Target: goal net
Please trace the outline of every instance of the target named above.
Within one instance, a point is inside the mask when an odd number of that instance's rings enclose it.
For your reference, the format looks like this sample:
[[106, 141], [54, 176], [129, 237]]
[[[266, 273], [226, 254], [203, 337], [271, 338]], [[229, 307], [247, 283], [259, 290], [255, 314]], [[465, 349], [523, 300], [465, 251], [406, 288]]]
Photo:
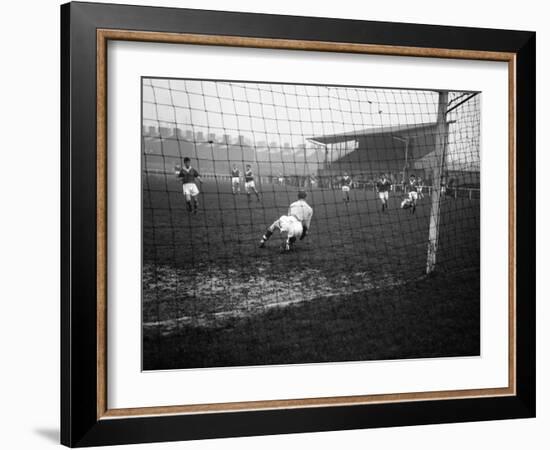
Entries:
[[[309, 303], [368, 298], [422, 298], [426, 301], [460, 301], [465, 295], [479, 299], [480, 177], [480, 92], [470, 92], [179, 79], [142, 78], [142, 149], [143, 323], [145, 334], [155, 340], [190, 327], [214, 328]], [[303, 234], [304, 217], [288, 209], [302, 190], [313, 213], [307, 232]], [[293, 232], [278, 219], [289, 214], [301, 232]]]

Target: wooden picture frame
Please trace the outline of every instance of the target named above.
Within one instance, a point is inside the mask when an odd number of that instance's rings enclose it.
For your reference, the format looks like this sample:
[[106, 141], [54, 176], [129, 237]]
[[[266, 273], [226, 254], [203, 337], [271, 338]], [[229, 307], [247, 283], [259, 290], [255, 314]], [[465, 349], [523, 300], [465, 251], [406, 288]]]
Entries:
[[[535, 415], [535, 249], [535, 33], [528, 32], [237, 13], [85, 3], [69, 3], [61, 7], [61, 117], [62, 278], [61, 319], [61, 442], [69, 446], [84, 446], [302, 432], [530, 417]], [[506, 388], [340, 397], [309, 398], [252, 402], [222, 403], [127, 409], [110, 409], [107, 404], [107, 322], [106, 291], [107, 258], [106, 185], [107, 119], [106, 114], [107, 42], [111, 40], [134, 41], [351, 53], [506, 61], [509, 69], [509, 328], [509, 384]]]

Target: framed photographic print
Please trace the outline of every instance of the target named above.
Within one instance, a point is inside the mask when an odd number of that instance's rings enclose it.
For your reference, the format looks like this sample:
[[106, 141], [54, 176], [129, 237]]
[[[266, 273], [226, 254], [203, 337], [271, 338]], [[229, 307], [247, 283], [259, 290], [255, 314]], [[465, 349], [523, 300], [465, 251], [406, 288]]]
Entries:
[[61, 8], [62, 36], [62, 329], [62, 443], [69, 447], [530, 417], [535, 415], [535, 285], [534, 281], [535, 33], [528, 32], [70, 2]]

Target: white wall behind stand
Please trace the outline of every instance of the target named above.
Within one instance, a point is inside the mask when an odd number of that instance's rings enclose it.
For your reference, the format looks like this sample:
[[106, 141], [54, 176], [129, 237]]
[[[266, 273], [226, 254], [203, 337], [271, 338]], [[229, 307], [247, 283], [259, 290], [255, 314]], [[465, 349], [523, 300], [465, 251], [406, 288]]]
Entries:
[[[0, 448], [37, 450], [58, 445], [59, 401], [59, 33], [59, 0], [29, 0], [24, 2], [5, 2], [2, 8], [3, 25], [0, 29], [2, 48], [2, 69], [0, 73], [0, 106], [2, 174], [0, 178], [1, 218], [0, 222], [1, 308], [0, 344], [2, 359], [0, 378]], [[543, 208], [546, 180], [544, 176], [550, 161], [550, 140], [547, 133], [540, 133], [537, 158], [538, 176], [537, 260], [538, 290], [538, 417], [534, 419], [292, 435], [133, 446], [125, 448], [192, 449], [316, 449], [438, 449], [492, 448], [503, 450], [524, 448], [547, 449], [550, 441], [550, 389], [546, 381], [550, 376], [550, 327], [545, 326], [549, 318], [550, 289], [545, 279], [550, 270], [550, 234], [543, 232], [550, 228], [548, 208]], [[550, 101], [549, 69], [550, 33], [547, 22], [549, 16], [545, 3], [533, 0], [490, 2], [468, 0], [452, 3], [435, 0], [392, 0], [383, 2], [279, 0], [275, 2], [206, 0], [130, 0], [133, 4], [332, 17], [372, 20], [531, 30], [537, 31], [537, 128], [542, 130], [550, 118], [547, 107]]]

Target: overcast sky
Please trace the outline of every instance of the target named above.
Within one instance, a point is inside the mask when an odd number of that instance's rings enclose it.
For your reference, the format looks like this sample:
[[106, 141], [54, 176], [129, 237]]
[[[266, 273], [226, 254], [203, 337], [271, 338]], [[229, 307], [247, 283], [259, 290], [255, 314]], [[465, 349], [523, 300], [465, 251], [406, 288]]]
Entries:
[[[319, 135], [339, 133], [390, 125], [408, 125], [435, 122], [437, 114], [438, 93], [433, 91], [394, 89], [226, 82], [192, 80], [143, 79], [143, 125], [174, 127], [220, 135], [227, 134], [232, 136], [243, 135], [254, 143], [267, 142], [288, 143], [294, 147], [307, 142], [306, 138]], [[462, 152], [477, 153], [479, 144], [479, 95], [449, 115], [448, 120], [456, 120], [457, 124], [450, 128], [450, 153]], [[448, 94], [450, 100], [464, 94], [457, 92]]]

